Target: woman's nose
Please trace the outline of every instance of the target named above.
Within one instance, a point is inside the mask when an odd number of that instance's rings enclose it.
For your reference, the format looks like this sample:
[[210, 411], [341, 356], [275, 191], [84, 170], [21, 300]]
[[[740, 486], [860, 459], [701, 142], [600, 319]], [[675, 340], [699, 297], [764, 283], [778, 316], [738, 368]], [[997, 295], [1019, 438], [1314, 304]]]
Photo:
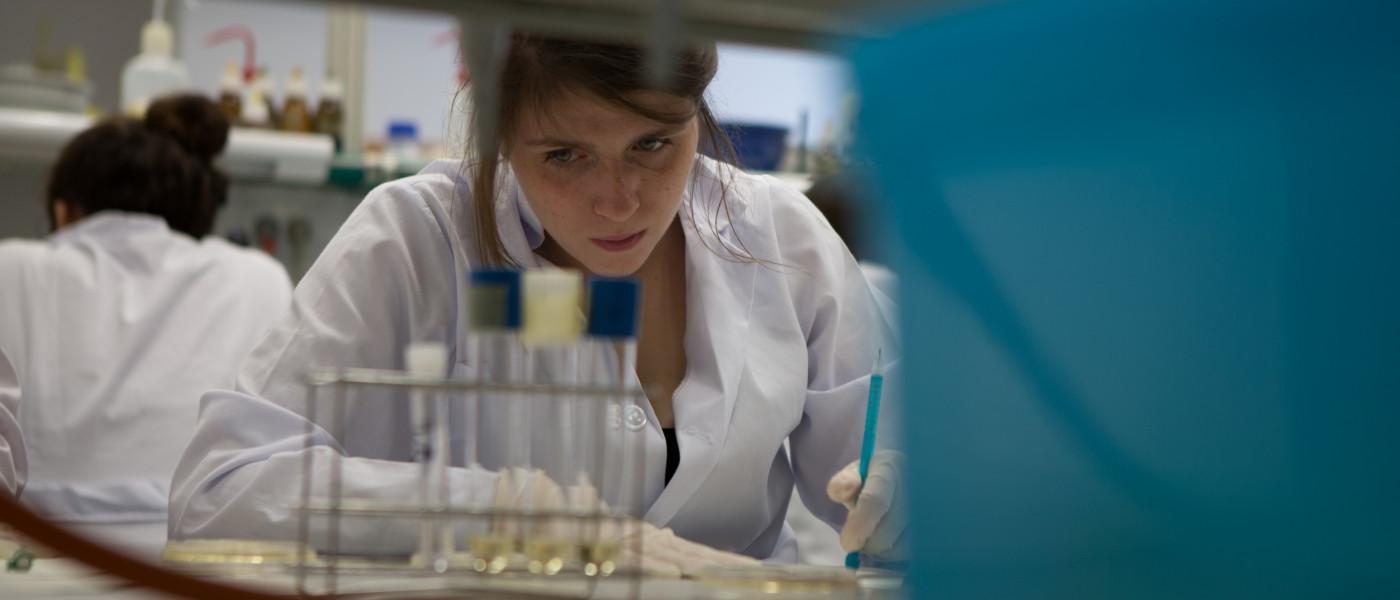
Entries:
[[625, 222], [635, 214], [640, 205], [640, 175], [623, 164], [614, 166], [606, 171], [595, 194], [594, 203], [595, 214], [616, 222]]

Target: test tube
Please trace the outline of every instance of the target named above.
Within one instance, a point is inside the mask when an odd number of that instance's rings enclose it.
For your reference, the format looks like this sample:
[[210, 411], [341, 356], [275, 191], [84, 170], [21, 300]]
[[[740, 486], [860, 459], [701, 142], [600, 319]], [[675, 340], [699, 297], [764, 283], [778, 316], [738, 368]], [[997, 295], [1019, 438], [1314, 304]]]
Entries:
[[[419, 509], [423, 511], [441, 511], [447, 507], [446, 500], [450, 493], [447, 474], [449, 445], [447, 431], [448, 407], [442, 393], [429, 393], [421, 388], [415, 388], [410, 394], [411, 418], [414, 428], [414, 457], [421, 466], [418, 491]], [[447, 360], [447, 349], [442, 343], [411, 343], [405, 350], [404, 362], [407, 371], [414, 376], [441, 378], [446, 376]], [[437, 518], [425, 518], [420, 521], [420, 539], [418, 555], [433, 570], [440, 573], [446, 571], [451, 553], [450, 545], [445, 548], [437, 542], [436, 527], [439, 523]]]
[[[537, 269], [524, 274], [525, 314], [522, 342], [550, 368], [551, 382], [565, 388], [577, 387], [578, 347], [582, 330], [583, 315], [580, 309], [582, 278], [578, 271], [558, 269]], [[577, 548], [574, 536], [569, 534], [567, 519], [545, 517], [522, 529], [526, 536], [524, 544], [528, 570], [535, 573], [556, 574], [575, 558]], [[560, 473], [572, 474], [571, 411], [569, 394], [563, 393], [554, 398], [532, 399], [524, 403], [530, 411], [538, 404], [553, 403], [557, 409], [560, 439], [558, 456], [553, 457]], [[525, 510], [532, 511], [537, 507], [532, 506], [533, 490], [525, 489]], [[567, 479], [560, 479], [567, 486]]]
[[[596, 387], [616, 377], [615, 384], [625, 390], [630, 377], [627, 347], [632, 347], [631, 356], [635, 357], [635, 341], [638, 329], [640, 301], [640, 285], [635, 279], [594, 277], [589, 280], [587, 335], [582, 348], [584, 382]], [[606, 417], [611, 398], [594, 396], [580, 403], [576, 421], [578, 435], [576, 455], [582, 463], [577, 473], [575, 487], [569, 495], [573, 510], [589, 514], [588, 526], [580, 531], [579, 544], [584, 573], [591, 576], [612, 574], [620, 548], [618, 539], [601, 539], [601, 523], [608, 516], [603, 513], [598, 494], [605, 481], [607, 434]], [[622, 481], [629, 473], [624, 469], [617, 480]]]
[[[519, 383], [516, 371], [521, 363], [517, 336], [521, 326], [521, 277], [517, 270], [478, 270], [471, 273], [468, 293], [469, 363], [476, 365], [478, 382]], [[516, 551], [515, 536], [511, 534], [505, 521], [497, 519], [487, 523], [487, 532], [475, 535], [469, 540], [473, 569], [479, 572], [500, 573], [508, 566], [510, 556]], [[483, 416], [480, 392], [470, 392], [465, 395], [469, 437], [464, 444], [464, 464], [470, 467], [479, 466]], [[501, 470], [503, 475], [519, 457], [510, 456]], [[512, 419], [512, 435], [521, 430], [522, 423]], [[471, 509], [483, 509], [487, 506], [472, 506]]]

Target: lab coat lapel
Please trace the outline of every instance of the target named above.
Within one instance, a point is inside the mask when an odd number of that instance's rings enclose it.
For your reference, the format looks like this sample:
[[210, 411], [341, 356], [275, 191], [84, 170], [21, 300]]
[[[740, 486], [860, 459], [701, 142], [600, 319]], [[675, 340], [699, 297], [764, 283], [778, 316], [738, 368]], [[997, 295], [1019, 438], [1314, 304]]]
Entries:
[[[757, 265], [736, 260], [723, 249], [738, 247], [732, 222], [742, 223], [746, 213], [741, 194], [731, 191], [729, 216], [713, 223], [705, 217], [716, 214], [713, 203], [718, 200], [718, 188], [713, 186], [712, 172], [704, 164], [697, 166], [702, 180], [692, 188], [696, 210], [681, 209], [681, 219], [686, 236], [687, 326], [684, 344], [687, 355], [687, 375], [672, 399], [681, 458], [675, 476], [646, 514], [647, 521], [664, 526], [694, 497], [716, 465], [724, 448], [741, 378], [746, 364], [751, 310]], [[701, 219], [698, 224], [691, 219], [691, 212]]]

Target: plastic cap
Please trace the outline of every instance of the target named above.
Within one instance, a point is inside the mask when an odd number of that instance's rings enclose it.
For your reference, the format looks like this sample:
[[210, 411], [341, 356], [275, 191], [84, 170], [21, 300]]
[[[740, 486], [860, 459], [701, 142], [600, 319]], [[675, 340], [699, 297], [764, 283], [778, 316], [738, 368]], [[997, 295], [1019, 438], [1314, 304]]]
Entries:
[[148, 22], [143, 26], [141, 34], [141, 54], [157, 55], [167, 57], [172, 57], [173, 39], [173, 31], [170, 25], [162, 20], [153, 20]]
[[241, 120], [251, 125], [264, 125], [270, 122], [270, 117], [269, 110], [261, 90], [255, 88], [250, 91], [247, 101], [242, 103], [241, 112], [240, 116]]
[[270, 99], [275, 95], [276, 89], [276, 84], [274, 80], [268, 73], [265, 67], [260, 72], [253, 84], [253, 89], [261, 92], [265, 99]]
[[393, 121], [389, 123], [388, 132], [388, 138], [393, 139], [410, 138], [417, 139], [417, 130], [416, 123], [409, 121]]
[[468, 295], [468, 308], [469, 328], [474, 331], [509, 330], [519, 330], [521, 323], [521, 277], [519, 271], [509, 270], [477, 270], [470, 274], [470, 285]]
[[231, 59], [227, 64], [220, 81], [220, 89], [224, 91], [232, 91], [236, 92], [242, 88], [242, 75], [236, 60]]
[[447, 376], [448, 349], [446, 345], [438, 342], [419, 342], [410, 344], [404, 349], [404, 356], [405, 370], [414, 375], [423, 376]]
[[582, 326], [579, 302], [581, 294], [582, 277], [577, 271], [558, 269], [541, 269], [524, 272], [524, 297], [525, 307], [523, 339], [529, 345], [563, 345], [574, 343], [580, 335]]
[[625, 278], [594, 278], [589, 280], [588, 323], [587, 333], [591, 336], [610, 338], [636, 338], [638, 329], [640, 298], [640, 285], [635, 279]]
[[308, 95], [308, 87], [300, 67], [294, 67], [290, 73], [286, 88], [286, 96], [296, 96], [304, 98]]
[[339, 80], [331, 78], [327, 78], [322, 81], [320, 88], [320, 96], [323, 101], [328, 100], [340, 101], [344, 93], [342, 84]]

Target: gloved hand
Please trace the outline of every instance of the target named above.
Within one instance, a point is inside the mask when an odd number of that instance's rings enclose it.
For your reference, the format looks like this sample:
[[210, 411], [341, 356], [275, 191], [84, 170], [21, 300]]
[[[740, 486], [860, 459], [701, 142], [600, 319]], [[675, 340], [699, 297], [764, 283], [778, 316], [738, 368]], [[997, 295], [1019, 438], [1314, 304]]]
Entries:
[[652, 576], [671, 577], [693, 576], [705, 568], [718, 566], [731, 567], [758, 566], [762, 563], [755, 558], [715, 549], [680, 537], [668, 528], [660, 528], [642, 521], [639, 532], [635, 526], [621, 540], [620, 563], [624, 565], [638, 565], [638, 558], [635, 554], [634, 543], [637, 537], [641, 538], [641, 556], [640, 564], [644, 572]]
[[[668, 528], [659, 528], [643, 521], [623, 524], [611, 519], [601, 521], [597, 539], [607, 540], [611, 539], [620, 540], [618, 564], [633, 567], [638, 566], [650, 576], [675, 578], [694, 575], [704, 568], [714, 566], [756, 566], [762, 564], [754, 558], [715, 549], [680, 537]], [[595, 488], [585, 479], [581, 479], [568, 489], [569, 504], [574, 510], [611, 512], [606, 502], [599, 497]], [[641, 557], [636, 554], [635, 543], [641, 537]]]
[[[519, 467], [502, 468], [497, 476], [494, 488], [492, 506], [498, 509], [546, 511], [558, 511], [565, 507], [563, 489], [540, 469], [527, 470]], [[560, 535], [563, 524], [552, 520], [537, 520], [530, 525], [531, 529], [528, 533], [533, 536]], [[519, 535], [520, 522], [514, 519], [502, 519], [492, 525], [496, 533], [507, 535]]]
[[872, 455], [867, 478], [863, 488], [859, 473], [859, 461], [853, 462], [842, 469], [828, 482], [828, 498], [846, 506], [850, 511], [840, 535], [840, 545], [848, 552], [860, 551], [873, 556], [889, 559], [900, 559], [905, 557], [906, 546], [903, 542], [903, 535], [908, 523], [907, 510], [899, 484], [903, 472], [904, 454], [891, 450], [881, 450]]

